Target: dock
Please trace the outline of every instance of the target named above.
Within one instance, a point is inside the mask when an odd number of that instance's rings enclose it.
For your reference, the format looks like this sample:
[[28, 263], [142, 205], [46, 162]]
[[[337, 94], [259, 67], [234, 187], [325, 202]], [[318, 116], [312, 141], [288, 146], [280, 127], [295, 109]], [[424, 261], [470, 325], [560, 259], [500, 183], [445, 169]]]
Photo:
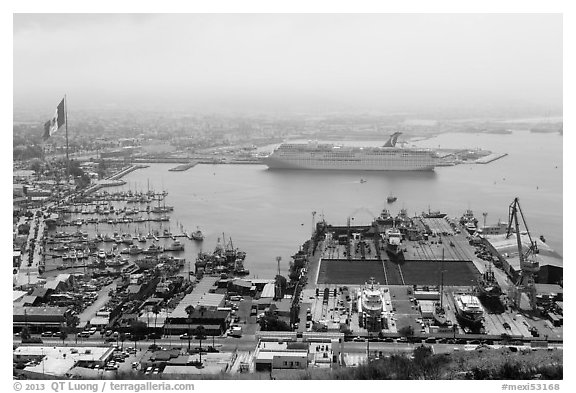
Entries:
[[169, 171], [176, 172], [182, 172], [194, 167], [198, 164], [198, 161], [192, 161], [192, 162], [181, 164], [175, 167], [169, 169]]
[[492, 153], [484, 157], [482, 157], [474, 161], [474, 163], [479, 164], [487, 164], [497, 160], [504, 157], [508, 155], [508, 153]]

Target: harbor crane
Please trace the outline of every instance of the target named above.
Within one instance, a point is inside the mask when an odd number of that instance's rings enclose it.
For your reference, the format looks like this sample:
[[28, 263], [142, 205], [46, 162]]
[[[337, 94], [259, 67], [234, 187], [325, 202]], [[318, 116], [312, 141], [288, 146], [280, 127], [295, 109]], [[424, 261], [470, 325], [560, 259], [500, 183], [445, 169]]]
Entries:
[[[509, 207], [509, 217], [506, 238], [509, 239], [513, 232], [512, 226], [514, 222], [514, 228], [516, 235], [520, 264], [520, 275], [515, 284], [515, 297], [514, 302], [519, 309], [522, 293], [526, 293], [528, 297], [532, 310], [536, 310], [536, 292], [534, 275], [539, 271], [539, 263], [534, 256], [539, 252], [536, 242], [532, 240], [526, 221], [519, 202], [519, 198], [517, 196]], [[523, 251], [518, 216], [519, 212], [531, 245], [526, 252]]]

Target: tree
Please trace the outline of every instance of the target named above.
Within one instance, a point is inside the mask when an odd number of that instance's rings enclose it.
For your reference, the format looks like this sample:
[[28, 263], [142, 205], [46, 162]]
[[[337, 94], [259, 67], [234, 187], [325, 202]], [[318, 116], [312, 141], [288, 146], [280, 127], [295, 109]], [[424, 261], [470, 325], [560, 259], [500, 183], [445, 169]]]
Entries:
[[398, 331], [402, 336], [409, 337], [414, 335], [414, 328], [410, 325], [406, 326], [405, 326], [398, 330]]
[[40, 160], [39, 159], [35, 159], [30, 166], [30, 169], [34, 171], [38, 178], [42, 169], [42, 164]]
[[119, 335], [119, 338], [122, 343], [122, 347], [121, 348], [123, 352], [124, 347], [123, 347], [125, 339], [126, 339], [126, 334], [123, 332], [122, 331]]
[[292, 331], [291, 327], [285, 322], [274, 317], [266, 316], [260, 319], [260, 327], [262, 331]]
[[283, 298], [283, 296], [286, 290], [287, 285], [287, 281], [286, 278], [280, 275], [276, 275], [275, 280], [275, 286], [278, 290], [280, 292], [276, 294], [276, 298]]
[[79, 316], [75, 314], [67, 314], [66, 319], [66, 329], [69, 331], [73, 331], [75, 334], [75, 338], [77, 344], [78, 333], [77, 328], [77, 326], [80, 322]]
[[103, 178], [105, 175], [108, 167], [105, 160], [100, 160], [98, 164], [97, 171], [98, 174], [100, 178]]
[[153, 334], [154, 340], [153, 344], [155, 348], [156, 346], [156, 340], [157, 322], [157, 317], [161, 310], [161, 307], [157, 304], [155, 304], [152, 309], [152, 311], [155, 315], [154, 333]]
[[188, 326], [188, 335], [187, 333], [188, 339], [188, 352], [190, 352], [191, 332], [191, 326], [190, 326], [192, 321], [191, 316], [194, 311], [194, 307], [191, 305], [190, 305], [185, 308], [185, 312], [186, 312], [188, 316], [187, 320]]
[[195, 330], [195, 338], [199, 340], [200, 354], [200, 364], [202, 364], [202, 347], [201, 345], [203, 340], [207, 338], [206, 335], [205, 329], [203, 325], [199, 325]]
[[61, 329], [59, 336], [62, 341], [63, 346], [64, 344], [64, 342], [68, 336], [68, 334], [67, 330], [63, 328], [64, 329]]
[[135, 349], [137, 345], [137, 341], [143, 337], [146, 333], [148, 329], [147, 325], [143, 322], [136, 320], [135, 320], [131, 323], [130, 327], [131, 327], [132, 338], [135, 344]]
[[21, 331], [21, 337], [22, 341], [29, 340], [31, 336], [29, 329], [27, 326], [24, 326]]

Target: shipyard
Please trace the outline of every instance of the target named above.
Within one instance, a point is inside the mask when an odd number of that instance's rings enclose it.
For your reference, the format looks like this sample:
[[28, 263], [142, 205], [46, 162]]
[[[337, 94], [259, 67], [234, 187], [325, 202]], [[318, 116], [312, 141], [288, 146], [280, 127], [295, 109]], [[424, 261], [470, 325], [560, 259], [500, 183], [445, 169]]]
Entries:
[[[178, 223], [178, 209], [165, 203], [171, 192], [147, 189], [139, 191], [89, 190], [32, 210], [29, 233], [37, 236], [28, 261], [14, 259], [14, 334], [23, 346], [14, 351], [20, 376], [35, 379], [44, 375], [73, 375], [84, 378], [111, 377], [120, 372], [170, 376], [181, 374], [276, 372], [323, 367], [351, 367], [397, 353], [405, 353], [420, 345], [431, 346], [436, 354], [487, 349], [513, 351], [560, 350], [562, 346], [562, 278], [561, 257], [540, 238], [530, 234], [518, 198], [510, 204], [508, 222], [482, 226], [470, 208], [456, 218], [430, 208], [414, 215], [397, 205], [397, 197], [389, 195], [379, 216], [363, 212], [374, 219], [367, 225], [354, 225], [354, 210], [343, 225], [332, 225], [320, 214], [312, 213], [313, 234], [290, 257], [288, 273], [281, 272], [279, 256], [276, 278], [257, 278], [249, 256], [230, 234], [220, 233], [215, 244], [207, 244], [201, 229], [192, 230]], [[43, 345], [57, 345], [59, 353], [73, 351], [65, 364], [37, 353]], [[188, 260], [182, 256], [185, 249], [202, 244], [201, 251]], [[88, 353], [74, 361], [78, 349]]]

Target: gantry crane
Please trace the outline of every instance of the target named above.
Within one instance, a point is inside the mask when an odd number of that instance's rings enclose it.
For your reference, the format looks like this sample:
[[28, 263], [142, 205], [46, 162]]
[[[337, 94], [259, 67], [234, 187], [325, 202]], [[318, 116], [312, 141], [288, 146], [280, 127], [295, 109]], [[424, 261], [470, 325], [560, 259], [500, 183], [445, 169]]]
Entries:
[[[515, 285], [515, 297], [514, 301], [517, 307], [520, 307], [521, 294], [526, 292], [532, 309], [536, 310], [536, 292], [534, 275], [539, 271], [539, 263], [534, 256], [539, 252], [536, 242], [532, 240], [530, 233], [519, 202], [519, 198], [517, 196], [509, 207], [509, 215], [506, 239], [507, 239], [513, 234], [512, 226], [514, 222], [520, 263], [520, 275]], [[518, 215], [519, 212], [530, 242], [530, 246], [526, 252], [523, 252]]]

